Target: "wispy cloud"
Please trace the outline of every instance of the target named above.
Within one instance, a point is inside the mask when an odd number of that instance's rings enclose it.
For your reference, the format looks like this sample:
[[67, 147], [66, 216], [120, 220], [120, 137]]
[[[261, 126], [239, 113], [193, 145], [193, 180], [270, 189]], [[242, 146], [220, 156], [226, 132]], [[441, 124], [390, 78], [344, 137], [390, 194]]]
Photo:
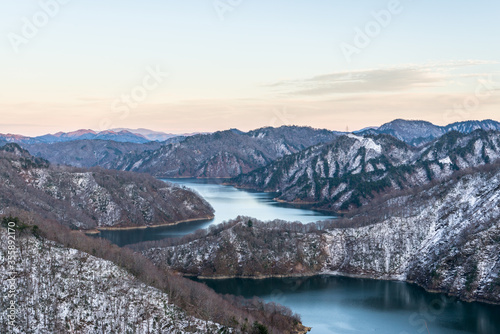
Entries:
[[141, 104], [139, 108], [130, 111], [129, 117], [121, 118], [109, 110], [114, 97], [106, 98], [99, 96], [80, 96], [72, 101], [7, 103], [0, 101], [2, 120], [0, 124], [0, 134], [6, 132], [36, 135], [87, 128], [99, 130], [102, 117], [110, 117], [113, 121], [110, 128], [135, 128], [140, 127], [176, 133], [220, 130], [234, 127], [247, 130], [265, 126], [275, 126], [281, 124], [293, 124], [344, 130], [348, 125], [350, 129], [359, 129], [367, 126], [378, 125], [396, 118], [424, 119], [441, 125], [468, 119], [497, 119], [500, 106], [500, 70], [497, 62], [471, 61], [417, 64], [363, 70], [335, 72], [302, 79], [279, 81], [264, 87], [278, 94], [241, 98], [197, 99], [158, 101]]
[[[308, 96], [316, 96], [340, 94], [383, 92], [392, 92], [405, 91], [415, 89], [438, 87], [446, 85], [451, 78], [456, 78], [457, 76], [451, 73], [461, 68], [473, 66], [484, 65], [497, 64], [497, 62], [484, 61], [478, 60], [468, 60], [442, 63], [419, 65], [409, 65], [381, 68], [351, 71], [343, 71], [320, 75], [309, 78], [294, 80], [287, 80], [273, 83], [265, 86], [283, 95]], [[460, 75], [470, 77], [470, 74], [462, 74]]]

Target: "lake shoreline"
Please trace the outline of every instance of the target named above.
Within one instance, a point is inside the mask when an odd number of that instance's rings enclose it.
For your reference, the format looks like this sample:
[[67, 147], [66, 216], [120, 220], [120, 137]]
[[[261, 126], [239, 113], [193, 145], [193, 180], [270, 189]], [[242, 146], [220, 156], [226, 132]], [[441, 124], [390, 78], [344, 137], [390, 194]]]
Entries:
[[[344, 333], [346, 323], [351, 323], [355, 333], [368, 333], [377, 324], [376, 332], [391, 333], [415, 332], [420, 328], [407, 320], [423, 319], [425, 312], [433, 312], [434, 320], [427, 318], [428, 324], [432, 326], [430, 333], [442, 334], [459, 333], [454, 331], [450, 332], [448, 324], [453, 322], [458, 328], [464, 328], [464, 333], [493, 333], [495, 328], [500, 328], [500, 321], [496, 316], [500, 306], [479, 302], [469, 303], [443, 293], [435, 294], [411, 282], [351, 277], [324, 274], [313, 277], [282, 279], [273, 279], [262, 281], [258, 279], [200, 280], [194, 279], [222, 294], [231, 294], [245, 298], [259, 297], [268, 302], [276, 302], [291, 308], [295, 312], [301, 315], [302, 322], [312, 327], [312, 333]], [[357, 316], [361, 316], [358, 323]], [[354, 311], [356, 316], [351, 317]]]
[[169, 226], [173, 226], [178, 225], [183, 223], [201, 221], [210, 220], [215, 218], [214, 214], [206, 217], [204, 217], [187, 219], [176, 221], [172, 223], [160, 224], [150, 225], [138, 226], [116, 227], [98, 227], [94, 229], [88, 230], [80, 230], [86, 234], [93, 235], [100, 234], [101, 231], [117, 231], [136, 230], [140, 230], [152, 228], [152, 229], [157, 228]]
[[[309, 277], [320, 276], [324, 274], [313, 273], [303, 274], [296, 274], [274, 275], [270, 275], [248, 276], [201, 276], [193, 274], [186, 274], [179, 272], [179, 274], [185, 277], [192, 277], [203, 280], [214, 280], [237, 279], [243, 279], [262, 280], [272, 278], [305, 278]], [[333, 276], [335, 275], [330, 275]]]
[[500, 303], [488, 300], [480, 299], [471, 299], [463, 298], [457, 295], [444, 290], [428, 289], [413, 281], [398, 278], [389, 276], [382, 277], [378, 277], [367, 275], [354, 274], [334, 272], [335, 271], [324, 271], [324, 272], [297, 274], [269, 275], [249, 276], [204, 276], [192, 274], [186, 274], [179, 272], [183, 277], [194, 278], [201, 280], [211, 280], [218, 281], [216, 280], [237, 279], [262, 280], [276, 278], [307, 278], [324, 276], [353, 278], [380, 281], [400, 282], [417, 286], [425, 290], [426, 292], [434, 294], [442, 294], [451, 297], [456, 298], [461, 301], [468, 303], [481, 303], [496, 306], [500, 306]]

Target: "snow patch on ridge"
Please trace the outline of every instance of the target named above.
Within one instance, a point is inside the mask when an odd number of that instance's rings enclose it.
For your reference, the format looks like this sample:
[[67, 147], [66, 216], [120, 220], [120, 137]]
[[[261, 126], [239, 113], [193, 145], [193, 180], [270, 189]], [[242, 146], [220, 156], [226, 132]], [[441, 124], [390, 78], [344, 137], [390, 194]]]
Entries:
[[452, 162], [449, 156], [446, 156], [448, 157], [439, 160], [439, 163], [444, 164], [452, 164]]
[[368, 150], [373, 150], [379, 154], [383, 153], [382, 152], [382, 148], [381, 145], [377, 144], [370, 138], [366, 138], [358, 136], [351, 134], [346, 135], [350, 138], [351, 138], [355, 139], [361, 142], [362, 146], [363, 146]]

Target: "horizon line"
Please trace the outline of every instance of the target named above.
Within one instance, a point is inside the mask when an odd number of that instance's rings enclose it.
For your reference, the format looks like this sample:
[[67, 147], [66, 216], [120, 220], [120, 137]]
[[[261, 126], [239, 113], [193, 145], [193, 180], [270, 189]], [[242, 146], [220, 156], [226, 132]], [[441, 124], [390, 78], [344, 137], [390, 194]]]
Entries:
[[0, 133], [3, 136], [19, 136], [29, 138], [34, 138], [52, 135], [63, 134], [68, 134], [83, 131], [92, 132], [96, 134], [107, 132], [119, 133], [125, 131], [136, 135], [145, 136], [143, 135], [132, 131], [140, 130], [144, 130], [161, 133], [162, 134], [177, 136], [203, 134], [208, 134], [233, 130], [237, 130], [246, 133], [267, 128], [296, 127], [307, 127], [320, 130], [324, 130], [343, 133], [352, 133], [370, 129], [377, 129], [384, 125], [400, 120], [410, 122], [426, 122], [438, 127], [446, 127], [453, 124], [472, 122], [484, 122], [491, 121], [500, 123], [500, 121], [490, 118], [479, 120], [481, 119], [470, 119], [449, 123], [445, 125], [439, 125], [423, 119], [412, 119], [396, 118], [391, 121], [383, 123], [379, 125], [368, 126], [363, 128], [350, 131], [348, 128], [347, 131], [316, 127], [308, 125], [289, 124], [285, 124], [278, 126], [264, 126], [245, 131], [235, 127], [228, 128], [212, 131], [198, 131], [177, 133], [173, 132], [168, 132], [165, 130], [155, 130], [143, 127], [131, 128], [119, 127], [121, 128], [113, 128], [102, 130], [97, 130], [89, 128], [81, 128], [69, 131], [59, 131], [52, 133], [46, 133], [39, 135], [34, 135], [32, 136], [19, 133]]

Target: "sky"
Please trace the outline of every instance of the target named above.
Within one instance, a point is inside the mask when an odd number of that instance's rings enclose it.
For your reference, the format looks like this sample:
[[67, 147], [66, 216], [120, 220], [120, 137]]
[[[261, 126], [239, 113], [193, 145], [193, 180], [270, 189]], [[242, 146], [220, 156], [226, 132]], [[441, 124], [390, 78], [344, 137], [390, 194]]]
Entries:
[[232, 128], [248, 130], [266, 126], [301, 125], [344, 131], [379, 125], [397, 118], [427, 120], [440, 125], [472, 119], [500, 119], [500, 43], [500, 1], [431, 0], [343, 0], [146, 0], [142, 1], [122, 0], [30, 0], [8, 1], [0, 2], [0, 133], [35, 135], [80, 129], [143, 128], [174, 133], [222, 130]]

